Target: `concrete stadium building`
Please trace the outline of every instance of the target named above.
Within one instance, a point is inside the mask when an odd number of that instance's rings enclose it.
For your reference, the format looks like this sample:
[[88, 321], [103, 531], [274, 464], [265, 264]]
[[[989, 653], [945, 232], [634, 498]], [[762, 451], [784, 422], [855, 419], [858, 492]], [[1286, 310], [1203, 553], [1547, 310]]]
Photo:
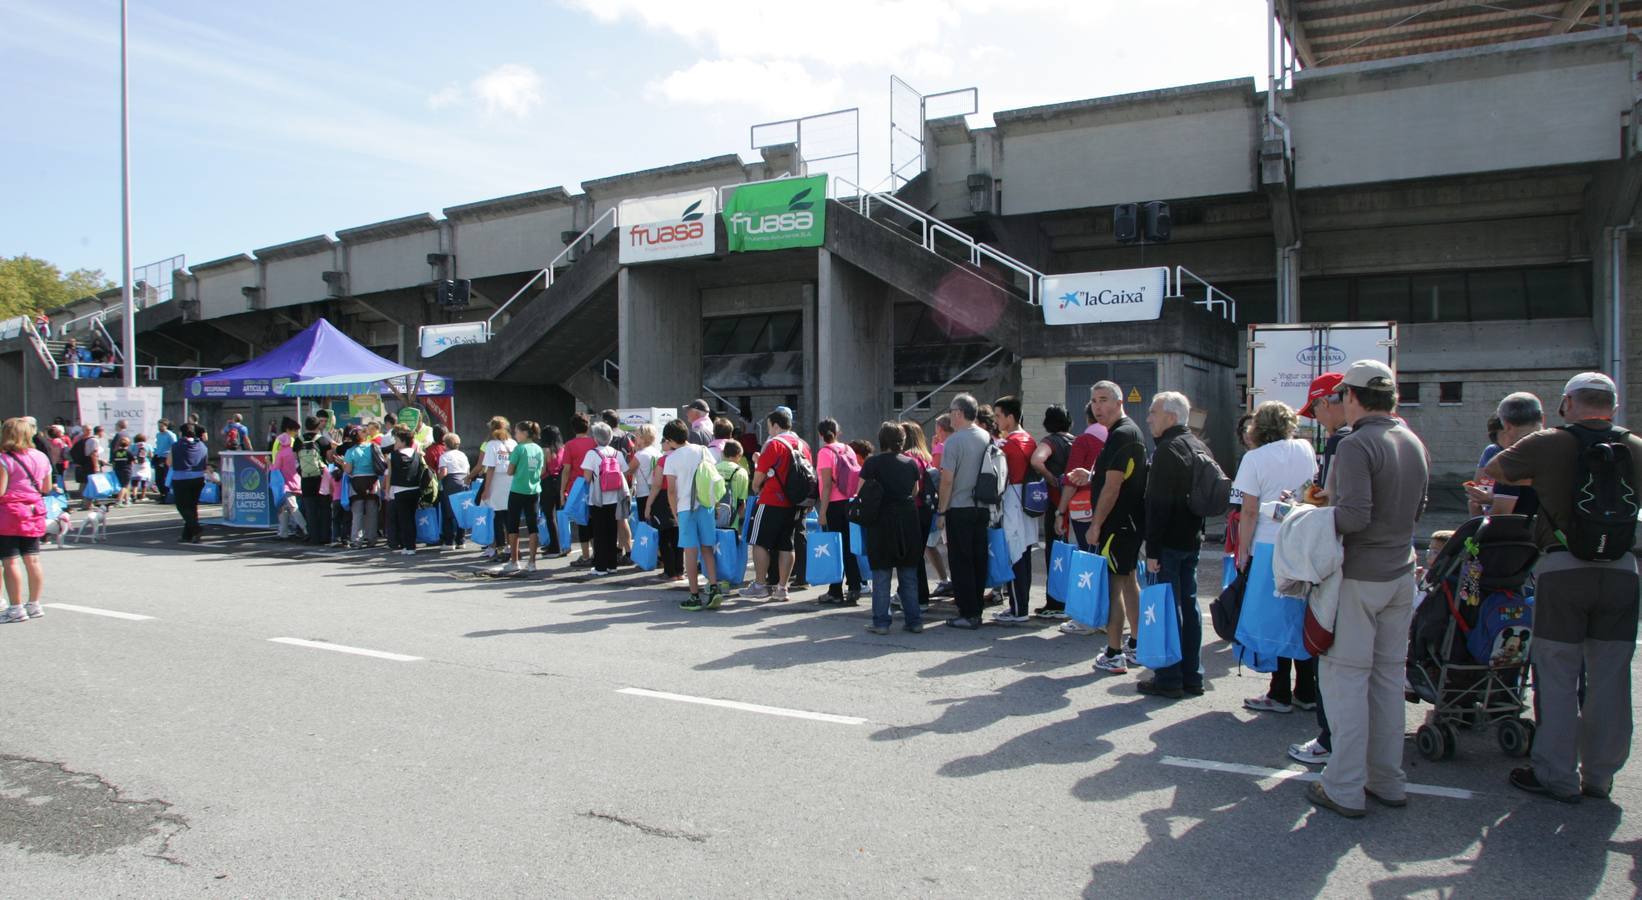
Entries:
[[[794, 406], [806, 434], [823, 414], [860, 436], [891, 415], [931, 419], [954, 391], [1023, 394], [1032, 431], [1051, 402], [1080, 406], [1090, 383], [1109, 376], [1146, 399], [1157, 389], [1182, 389], [1194, 400], [1217, 452], [1232, 454], [1231, 424], [1245, 402], [1246, 328], [1251, 323], [1396, 320], [1404, 416], [1430, 444], [1440, 477], [1469, 473], [1485, 441], [1484, 421], [1505, 392], [1532, 389], [1550, 405], [1570, 373], [1601, 368], [1620, 379], [1627, 418], [1642, 421], [1642, 367], [1627, 364], [1642, 335], [1642, 285], [1629, 264], [1642, 172], [1637, 114], [1638, 13], [1596, 2], [1392, 3], [1381, 0], [1284, 0], [1274, 3], [1271, 75], [995, 112], [990, 127], [972, 129], [962, 117], [924, 122], [922, 166], [890, 195], [867, 195], [834, 179], [820, 247], [730, 253], [722, 219], [714, 216], [711, 252], [692, 258], [624, 265], [612, 212], [622, 201], [708, 188], [728, 203], [738, 185], [817, 172], [797, 145], [769, 146], [750, 164], [733, 154], [523, 193], [316, 235], [176, 270], [167, 301], [137, 313], [139, 363], [155, 366], [229, 366], [273, 347], [321, 316], [388, 358], [455, 378], [458, 428], [473, 436], [491, 414], [562, 423], [576, 407], [675, 407], [699, 395], [754, 421], [778, 404]], [[1035, 276], [1159, 266], [1181, 267], [1235, 299], [1235, 318], [1188, 279], [1155, 320], [1074, 326], [1045, 324]], [[74, 379], [56, 377], [27, 335], [0, 342], [0, 378], [10, 399], [44, 420], [74, 414]], [[1156, 199], [1170, 204], [1173, 237], [1167, 244], [1118, 244], [1112, 231], [1115, 205]], [[489, 342], [421, 357], [419, 328], [492, 318]], [[54, 311], [53, 323], [86, 329], [120, 312], [107, 295]], [[288, 403], [197, 403], [208, 425], [237, 410], [252, 419], [289, 412]], [[473, 305], [453, 313], [434, 300], [442, 279], [471, 279]], [[178, 370], [154, 368], [172, 410], [184, 399]]]

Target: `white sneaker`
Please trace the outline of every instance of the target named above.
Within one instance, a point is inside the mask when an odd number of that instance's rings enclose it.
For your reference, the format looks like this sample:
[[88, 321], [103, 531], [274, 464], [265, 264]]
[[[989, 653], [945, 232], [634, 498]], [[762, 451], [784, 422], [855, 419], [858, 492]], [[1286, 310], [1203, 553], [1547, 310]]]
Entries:
[[399, 555], [406, 556], [415, 556], [417, 552], [413, 549], [405, 548], [397, 551]]
[[1123, 654], [1112, 655], [1102, 650], [1092, 667], [1097, 671], [1112, 674], [1124, 674], [1128, 671]]
[[995, 614], [990, 621], [995, 624], [1008, 625], [1014, 625], [1031, 621], [1031, 616], [1017, 615], [1010, 612], [1006, 611]]
[[520, 571], [517, 565], [510, 561], [500, 566], [488, 570], [486, 574], [499, 577], [506, 577], [516, 574]]
[[8, 605], [4, 611], [0, 613], [0, 624], [18, 623], [27, 621], [28, 617], [24, 611], [23, 605]]
[[1272, 700], [1269, 696], [1262, 695], [1254, 698], [1246, 699], [1243, 704], [1244, 708], [1256, 711], [1271, 712], [1285, 714], [1292, 712], [1292, 706]]
[[789, 599], [788, 594], [788, 589], [786, 586], [778, 585], [771, 589], [771, 599], [775, 601], [785, 601]]
[[1069, 619], [1059, 626], [1059, 631], [1064, 634], [1073, 635], [1087, 635], [1104, 634], [1105, 628], [1092, 628], [1084, 625], [1074, 620]]
[[761, 582], [749, 582], [740, 592], [743, 599], [768, 599], [771, 595], [769, 587]]
[[25, 614], [30, 618], [38, 618], [43, 617], [43, 612], [39, 602], [30, 602], [25, 604], [24, 609]]
[[1123, 652], [1125, 662], [1128, 667], [1133, 668], [1145, 668], [1139, 664], [1137, 653], [1135, 648], [1125, 648]]
[[535, 573], [537, 570], [536, 561], [527, 561], [522, 570], [527, 573]]
[[486, 548], [481, 554], [481, 559], [486, 560], [491, 560], [497, 558], [497, 552], [495, 547], [491, 546]]
[[1327, 763], [1331, 757], [1331, 752], [1321, 746], [1318, 740], [1314, 739], [1302, 744], [1292, 744], [1288, 749], [1288, 755], [1299, 762], [1310, 765], [1322, 765]]

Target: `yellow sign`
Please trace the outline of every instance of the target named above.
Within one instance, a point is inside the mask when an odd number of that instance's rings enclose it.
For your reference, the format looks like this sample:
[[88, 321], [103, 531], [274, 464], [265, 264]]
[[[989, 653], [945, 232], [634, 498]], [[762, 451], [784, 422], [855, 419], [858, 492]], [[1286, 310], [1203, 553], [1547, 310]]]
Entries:
[[1137, 388], [1131, 387], [1130, 391], [1127, 396], [1126, 402], [1131, 403], [1137, 403], [1142, 401], [1142, 397]]

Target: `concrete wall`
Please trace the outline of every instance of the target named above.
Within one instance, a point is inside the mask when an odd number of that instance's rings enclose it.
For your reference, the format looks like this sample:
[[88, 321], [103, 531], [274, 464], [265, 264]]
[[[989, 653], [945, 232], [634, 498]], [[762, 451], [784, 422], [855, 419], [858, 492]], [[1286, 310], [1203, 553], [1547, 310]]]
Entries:
[[281, 256], [264, 260], [264, 284], [263, 305], [266, 309], [325, 300], [328, 296], [328, 287], [322, 276], [325, 271], [340, 270], [334, 248], [328, 247], [320, 251], [290, 256]]
[[702, 289], [701, 294], [701, 313], [704, 318], [786, 311], [802, 308], [806, 286], [805, 282], [781, 282], [766, 284], [754, 284], [729, 287]]
[[348, 277], [348, 292], [355, 295], [400, 289], [426, 284], [432, 280], [432, 269], [427, 262], [427, 254], [440, 252], [440, 236], [437, 227], [428, 227], [412, 233], [381, 239], [351, 242], [344, 238]]
[[508, 214], [453, 218], [457, 277], [475, 278], [506, 273], [540, 270], [565, 247], [560, 238], [562, 231], [580, 231], [575, 222], [573, 207], [567, 204], [539, 208]]
[[248, 257], [223, 266], [199, 267], [192, 270], [196, 280], [201, 318], [217, 318], [245, 312], [249, 309], [249, 301], [242, 293], [242, 288], [257, 286], [259, 277], [256, 263]]
[[[1231, 430], [1240, 411], [1237, 407], [1235, 383], [1232, 369], [1183, 353], [1137, 354], [1110, 354], [1092, 353], [1084, 356], [1028, 357], [1021, 360], [1020, 372], [1023, 418], [1028, 429], [1038, 434], [1045, 410], [1052, 404], [1066, 404], [1066, 367], [1068, 363], [1092, 361], [1156, 360], [1159, 390], [1177, 390], [1186, 394], [1195, 410], [1205, 412], [1205, 439], [1224, 466], [1234, 458]], [[1140, 403], [1126, 403], [1125, 413], [1143, 429], [1152, 397], [1144, 396]], [[1085, 425], [1082, 409], [1068, 409], [1073, 419], [1073, 433], [1079, 433]]]
[[[1515, 391], [1528, 391], [1537, 395], [1546, 406], [1547, 424], [1560, 424], [1556, 414], [1557, 402], [1566, 379], [1576, 373], [1578, 369], [1521, 371], [1500, 368], [1491, 371], [1459, 370], [1399, 373], [1401, 380], [1421, 382], [1421, 405], [1399, 407], [1399, 413], [1426, 445], [1431, 457], [1432, 480], [1443, 493], [1451, 495], [1457, 491], [1459, 483], [1473, 477], [1477, 460], [1487, 444], [1486, 423], [1503, 397]], [[1462, 381], [1462, 402], [1457, 404], [1438, 403], [1438, 383], [1443, 381]]]
[[619, 331], [618, 354], [621, 368], [618, 394], [622, 407], [677, 407], [700, 395], [702, 383], [701, 299], [689, 271], [653, 266], [625, 267], [617, 275]]
[[891, 414], [894, 383], [894, 302], [886, 285], [824, 250], [819, 250], [817, 363], [818, 385], [817, 398], [819, 415], [837, 419], [844, 434], [869, 435]]
[[1419, 58], [1310, 69], [1296, 75], [1292, 99], [1285, 104], [1295, 147], [1297, 185], [1302, 188], [1579, 163], [1618, 157], [1620, 117], [1631, 109], [1631, 63], [1623, 41], [1610, 36], [1572, 36], [1524, 44], [1505, 51], [1494, 48], [1445, 55], [1442, 59]]

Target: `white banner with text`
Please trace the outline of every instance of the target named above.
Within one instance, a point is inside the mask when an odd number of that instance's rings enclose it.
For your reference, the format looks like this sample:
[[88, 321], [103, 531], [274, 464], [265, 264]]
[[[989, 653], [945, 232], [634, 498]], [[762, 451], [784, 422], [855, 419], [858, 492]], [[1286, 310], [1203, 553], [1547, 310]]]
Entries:
[[619, 205], [619, 262], [624, 265], [713, 254], [715, 247], [714, 219], [717, 212], [715, 191], [706, 189], [654, 197], [623, 200]]
[[1169, 276], [1167, 267], [1146, 268], [1052, 275], [1042, 278], [1040, 294], [1045, 322], [1050, 325], [1074, 325], [1153, 320], [1160, 316], [1164, 297], [1167, 293]]

